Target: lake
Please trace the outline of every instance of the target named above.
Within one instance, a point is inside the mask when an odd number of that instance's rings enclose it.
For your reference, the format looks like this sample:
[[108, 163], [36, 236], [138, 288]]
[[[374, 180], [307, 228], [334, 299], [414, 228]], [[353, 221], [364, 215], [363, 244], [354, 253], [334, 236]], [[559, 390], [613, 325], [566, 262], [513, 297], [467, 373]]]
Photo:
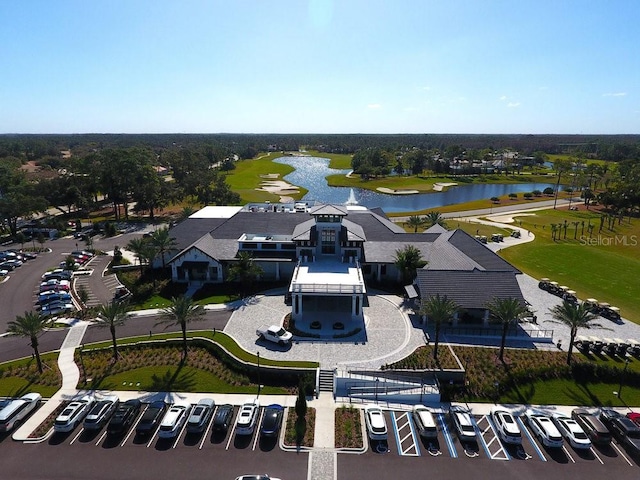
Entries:
[[332, 187], [328, 185], [325, 177], [334, 174], [341, 174], [345, 175], [351, 170], [340, 170], [328, 168], [329, 159], [314, 157], [280, 157], [273, 161], [294, 167], [295, 171], [283, 178], [287, 182], [304, 188], [309, 191], [302, 200], [309, 201], [315, 201], [323, 203], [342, 204], [354, 201], [369, 208], [380, 207], [387, 213], [421, 210], [483, 199], [487, 199], [487, 208], [491, 197], [497, 197], [511, 193], [523, 193], [538, 190], [542, 191], [548, 187], [554, 188], [555, 184], [547, 183], [489, 184], [471, 184], [452, 187], [444, 192], [427, 193], [408, 195], [390, 195], [359, 188], [341, 187]]

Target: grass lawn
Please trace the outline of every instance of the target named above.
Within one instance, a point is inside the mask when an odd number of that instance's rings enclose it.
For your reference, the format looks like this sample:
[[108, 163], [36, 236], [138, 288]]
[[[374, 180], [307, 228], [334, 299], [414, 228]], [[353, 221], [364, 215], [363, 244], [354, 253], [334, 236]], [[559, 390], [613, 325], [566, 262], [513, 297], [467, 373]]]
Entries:
[[[271, 152], [250, 160], [243, 160], [235, 163], [236, 168], [227, 175], [227, 181], [233, 191], [241, 195], [241, 204], [253, 202], [262, 202], [266, 201], [279, 202], [279, 196], [266, 192], [256, 190], [265, 179], [260, 177], [260, 175], [272, 174], [277, 173], [280, 179], [294, 170], [293, 167], [286, 165], [273, 162], [274, 159], [282, 156], [281, 153]], [[306, 194], [306, 190], [301, 187], [299, 195], [289, 195], [296, 199], [300, 199]]]
[[[640, 220], [634, 218], [629, 224], [626, 218], [621, 225], [616, 224], [613, 231], [609, 231], [605, 228], [599, 233], [600, 214], [586, 211], [569, 211], [565, 209], [551, 210], [536, 211], [534, 215], [516, 217], [517, 224], [532, 231], [536, 236], [536, 241], [501, 250], [500, 255], [523, 271], [537, 278], [548, 277], [575, 290], [581, 299], [593, 297], [621, 308], [622, 316], [636, 323], [640, 323], [640, 313], [637, 309], [637, 287], [640, 274], [640, 260], [637, 243], [640, 236]], [[566, 219], [568, 223], [567, 235], [565, 240], [563, 228], [561, 239], [554, 242], [551, 238], [551, 224], [563, 223]], [[596, 226], [589, 240], [588, 228], [589, 221]], [[585, 230], [583, 235], [581, 227], [584, 220]], [[579, 222], [577, 229], [572, 222]]]
[[354, 155], [350, 154], [339, 154], [319, 152], [314, 150], [310, 150], [306, 152], [312, 156], [322, 158], [327, 158], [330, 160], [329, 164], [329, 168], [336, 169], [351, 169], [351, 161]]
[[[548, 161], [553, 163], [555, 161], [559, 159], [565, 160], [574, 161], [576, 157], [574, 156], [563, 154], [547, 154]], [[583, 159], [582, 161], [587, 164], [597, 164], [601, 165], [608, 164], [613, 165], [617, 162], [608, 161], [599, 159]]]
[[61, 387], [62, 383], [61, 375], [57, 364], [58, 352], [41, 354], [41, 358], [44, 368], [42, 375], [37, 371], [37, 367], [35, 359], [29, 358], [20, 359], [0, 364], [0, 396], [14, 397], [33, 392], [39, 393], [46, 398], [51, 396]]

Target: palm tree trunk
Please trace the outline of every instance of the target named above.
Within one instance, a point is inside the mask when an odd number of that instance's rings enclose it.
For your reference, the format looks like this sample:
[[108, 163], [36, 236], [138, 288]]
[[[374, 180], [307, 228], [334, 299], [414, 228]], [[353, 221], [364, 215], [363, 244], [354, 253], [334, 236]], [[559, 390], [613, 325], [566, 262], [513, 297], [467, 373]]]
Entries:
[[43, 373], [43, 367], [38, 348], [38, 340], [36, 336], [32, 336], [31, 339], [31, 345], [34, 351], [34, 355], [36, 359], [38, 369], [39, 373]]
[[435, 339], [433, 355], [434, 360], [437, 362], [438, 358], [438, 348], [439, 342], [440, 326], [440, 322], [436, 322], [435, 327]]
[[506, 341], [506, 337], [509, 325], [510, 324], [506, 321], [503, 325], [501, 344], [499, 354], [499, 361], [504, 362], [503, 358]]
[[570, 334], [570, 339], [567, 357], [567, 365], [571, 365], [572, 354], [573, 346], [576, 334], [577, 334], [577, 330], [574, 328], [572, 328]]
[[111, 337], [112, 335], [113, 351], [114, 361], [117, 361], [118, 357], [117, 347], [116, 334], [115, 326], [111, 325], [110, 327]]
[[186, 322], [182, 322], [181, 324], [183, 339], [183, 358], [187, 358], [187, 346], [186, 327]]

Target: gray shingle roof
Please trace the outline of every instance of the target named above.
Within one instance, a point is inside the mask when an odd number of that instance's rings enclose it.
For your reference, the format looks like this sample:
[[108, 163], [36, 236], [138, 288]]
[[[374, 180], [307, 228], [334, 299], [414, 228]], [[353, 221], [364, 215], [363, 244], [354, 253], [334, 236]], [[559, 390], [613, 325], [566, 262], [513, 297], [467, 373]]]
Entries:
[[459, 229], [453, 231], [449, 242], [480, 265], [486, 270], [503, 271], [507, 271], [515, 273], [521, 273], [520, 271], [487, 247], [465, 232]]
[[329, 215], [346, 216], [348, 213], [346, 206], [340, 206], [329, 204], [323, 204], [325, 205], [320, 205], [312, 207], [308, 210], [311, 215]]
[[467, 271], [417, 270], [417, 284], [422, 299], [437, 295], [446, 296], [463, 308], [483, 308], [495, 298], [516, 298], [525, 306], [525, 301], [515, 276], [512, 272], [502, 271], [487, 271], [477, 270]]

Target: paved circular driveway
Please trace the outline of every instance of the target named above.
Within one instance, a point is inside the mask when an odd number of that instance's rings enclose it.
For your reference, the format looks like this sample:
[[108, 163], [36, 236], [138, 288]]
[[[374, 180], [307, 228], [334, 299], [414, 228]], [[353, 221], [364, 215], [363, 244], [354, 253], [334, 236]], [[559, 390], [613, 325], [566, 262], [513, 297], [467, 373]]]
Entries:
[[249, 299], [234, 312], [223, 332], [232, 336], [245, 349], [250, 352], [259, 352], [262, 357], [272, 359], [318, 361], [322, 368], [349, 367], [372, 369], [405, 357], [419, 346], [425, 344], [422, 328], [415, 328], [409, 315], [411, 312], [403, 307], [401, 298], [393, 295], [376, 295], [370, 294], [368, 298], [369, 306], [364, 308], [366, 323], [366, 340], [361, 342], [362, 336], [353, 337], [360, 340], [356, 342], [352, 339], [312, 340], [294, 339], [294, 344], [289, 348], [283, 348], [258, 340], [254, 330], [262, 325], [281, 324], [285, 315], [290, 312], [290, 307], [284, 304], [282, 294], [263, 294]]

